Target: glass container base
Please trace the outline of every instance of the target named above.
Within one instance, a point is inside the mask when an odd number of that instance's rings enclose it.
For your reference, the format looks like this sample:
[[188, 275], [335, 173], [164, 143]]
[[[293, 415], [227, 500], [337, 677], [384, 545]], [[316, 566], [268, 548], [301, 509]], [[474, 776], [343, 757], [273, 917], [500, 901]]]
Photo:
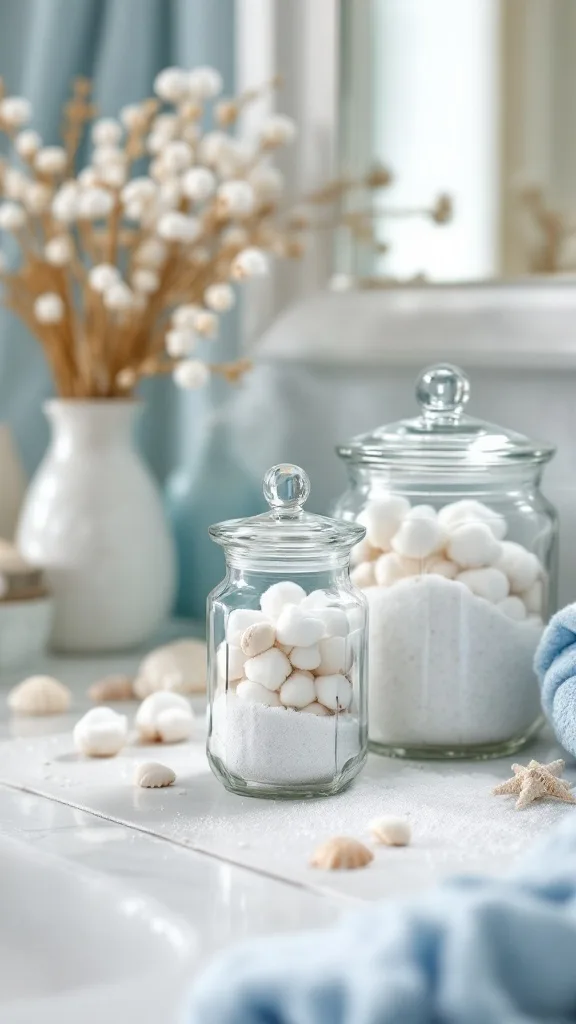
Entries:
[[208, 752], [207, 756], [212, 770], [227, 790], [238, 795], [260, 798], [285, 800], [292, 799], [309, 799], [332, 796], [342, 792], [352, 783], [366, 762], [367, 752], [361, 754], [346, 763], [341, 772], [326, 781], [315, 780], [309, 782], [281, 783], [249, 781], [230, 772], [220, 758]]
[[369, 749], [373, 752], [381, 755], [405, 759], [422, 760], [487, 760], [510, 756], [523, 748], [538, 732], [542, 726], [544, 721], [543, 717], [539, 717], [530, 727], [521, 734], [504, 741], [495, 744], [440, 745], [414, 745], [388, 744], [370, 740]]

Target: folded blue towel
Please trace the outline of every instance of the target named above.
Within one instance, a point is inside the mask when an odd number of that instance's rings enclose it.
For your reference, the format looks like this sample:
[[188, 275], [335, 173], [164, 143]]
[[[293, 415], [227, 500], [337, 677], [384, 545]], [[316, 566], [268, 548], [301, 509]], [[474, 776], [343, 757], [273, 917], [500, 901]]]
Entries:
[[543, 633], [535, 658], [535, 668], [540, 682], [542, 705], [558, 740], [569, 753], [576, 757], [576, 604], [571, 604], [560, 611], [553, 617]]
[[566, 819], [505, 879], [467, 879], [448, 882], [416, 901], [374, 905], [328, 931], [255, 941], [221, 957], [197, 982], [186, 1018], [187, 1024], [527, 1024], [533, 1022], [564, 1024], [576, 1021], [576, 811], [568, 811]]

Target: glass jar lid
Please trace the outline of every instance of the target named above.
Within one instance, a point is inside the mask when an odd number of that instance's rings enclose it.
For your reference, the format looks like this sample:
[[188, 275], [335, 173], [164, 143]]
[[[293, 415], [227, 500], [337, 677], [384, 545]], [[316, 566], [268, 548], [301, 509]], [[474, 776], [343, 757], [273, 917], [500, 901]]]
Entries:
[[226, 549], [227, 553], [235, 553], [256, 563], [299, 562], [309, 567], [314, 562], [316, 569], [333, 555], [338, 559], [347, 559], [351, 548], [365, 536], [365, 528], [357, 523], [334, 519], [306, 512], [302, 509], [310, 493], [310, 480], [302, 468], [290, 464], [280, 464], [269, 469], [263, 479], [263, 492], [271, 510], [258, 516], [221, 522], [208, 528], [211, 538]]
[[554, 455], [555, 448], [549, 444], [536, 442], [523, 435], [464, 414], [464, 409], [470, 397], [470, 385], [466, 374], [458, 367], [448, 364], [438, 364], [423, 370], [416, 384], [416, 399], [421, 409], [421, 416], [387, 424], [371, 432], [357, 436], [336, 448], [339, 456], [354, 463], [379, 466], [401, 463], [411, 466], [419, 465], [442, 468], [453, 466], [475, 470], [487, 466], [515, 463], [544, 463]]

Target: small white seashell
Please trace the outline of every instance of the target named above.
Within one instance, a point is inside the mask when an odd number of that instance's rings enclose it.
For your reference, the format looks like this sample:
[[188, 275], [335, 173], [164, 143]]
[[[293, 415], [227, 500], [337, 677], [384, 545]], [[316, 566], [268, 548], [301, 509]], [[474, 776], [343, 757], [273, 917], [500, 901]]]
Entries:
[[281, 703], [287, 707], [298, 708], [302, 708], [314, 702], [316, 694], [314, 684], [314, 680], [311, 674], [303, 671], [297, 671], [292, 673], [288, 679], [281, 686], [279, 695]]
[[157, 762], [148, 762], [137, 765], [134, 775], [134, 784], [143, 788], [160, 788], [172, 785], [176, 779], [176, 773], [169, 767]]
[[469, 569], [490, 566], [496, 563], [501, 554], [502, 546], [495, 538], [490, 528], [485, 523], [473, 522], [458, 526], [450, 536], [446, 549], [448, 557], [463, 569]]
[[115, 701], [124, 701], [133, 700], [135, 696], [132, 677], [125, 675], [117, 674], [108, 676], [96, 682], [90, 687], [88, 692], [90, 699], [96, 703], [103, 703]]
[[295, 647], [290, 650], [289, 659], [294, 668], [309, 671], [318, 668], [321, 662], [321, 655], [319, 645], [312, 645], [307, 647]]
[[108, 757], [116, 755], [126, 743], [128, 734], [128, 721], [126, 716], [119, 714], [110, 708], [100, 707], [88, 711], [76, 724], [73, 730], [74, 745], [78, 751], [89, 757]]
[[37, 675], [29, 677], [11, 689], [7, 698], [7, 702], [10, 709], [17, 714], [36, 716], [65, 713], [70, 706], [72, 695], [68, 687], [51, 676]]
[[324, 622], [303, 611], [297, 605], [289, 604], [282, 609], [277, 621], [276, 628], [277, 639], [281, 643], [301, 647], [307, 647], [317, 643], [321, 639], [325, 632]]
[[277, 690], [292, 671], [292, 667], [287, 656], [275, 646], [259, 655], [247, 660], [244, 666], [245, 674], [247, 678], [264, 686], [272, 691]]
[[354, 838], [346, 837], [333, 837], [316, 849], [310, 861], [310, 866], [326, 870], [350, 870], [367, 866], [374, 858], [373, 853], [363, 844]]
[[245, 655], [252, 657], [262, 653], [272, 647], [275, 641], [275, 632], [274, 628], [271, 624], [264, 622], [259, 623], [254, 623], [246, 629], [242, 636], [240, 646]]
[[260, 622], [260, 623], [269, 621], [261, 610], [243, 609], [235, 609], [229, 614], [226, 626], [226, 638], [229, 643], [239, 647], [241, 643], [242, 636], [247, 628], [255, 623]]
[[194, 714], [187, 699], [179, 694], [173, 692], [161, 691], [152, 694], [145, 699], [138, 709], [135, 720], [136, 727], [142, 740], [149, 742], [163, 742], [168, 743], [177, 742], [188, 739], [192, 734], [194, 726]]
[[349, 707], [352, 700], [352, 687], [346, 676], [339, 674], [320, 676], [316, 678], [315, 683], [316, 699], [330, 710], [339, 711], [345, 710]]
[[247, 657], [239, 647], [226, 643], [224, 640], [219, 646], [217, 652], [217, 666], [220, 679], [232, 682], [243, 678], [245, 674], [244, 667]]
[[141, 662], [134, 685], [134, 692], [141, 700], [154, 692], [166, 690], [182, 694], [202, 693], [206, 689], [206, 646], [204, 642], [196, 640], [180, 640], [154, 649]]
[[244, 679], [237, 685], [236, 692], [237, 697], [246, 702], [263, 704], [267, 706], [274, 707], [280, 706], [280, 700], [277, 692], [271, 690], [257, 682], [250, 680]]
[[457, 575], [457, 580], [465, 585], [476, 595], [496, 604], [505, 600], [509, 592], [509, 586], [507, 578], [499, 569], [492, 567], [467, 570]]
[[405, 846], [409, 844], [411, 837], [411, 829], [409, 823], [404, 819], [396, 817], [384, 817], [373, 819], [369, 824], [370, 831], [374, 839], [379, 843], [391, 846]]
[[260, 600], [260, 605], [263, 613], [269, 620], [276, 621], [286, 605], [295, 604], [299, 604], [306, 596], [306, 592], [297, 584], [291, 581], [286, 580], [274, 584], [263, 593]]

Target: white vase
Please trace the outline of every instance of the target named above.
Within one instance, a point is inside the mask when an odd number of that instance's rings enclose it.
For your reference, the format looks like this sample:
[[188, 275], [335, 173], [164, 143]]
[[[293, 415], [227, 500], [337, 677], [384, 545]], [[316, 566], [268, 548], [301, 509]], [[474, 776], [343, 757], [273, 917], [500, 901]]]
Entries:
[[134, 646], [147, 639], [169, 613], [175, 588], [175, 558], [159, 492], [132, 442], [133, 419], [138, 408], [137, 402], [110, 400], [53, 400], [46, 403], [46, 412], [52, 426], [52, 442], [29, 488], [19, 521], [17, 543], [25, 559], [45, 569], [56, 603], [52, 644], [59, 649], [74, 652], [110, 651]]

